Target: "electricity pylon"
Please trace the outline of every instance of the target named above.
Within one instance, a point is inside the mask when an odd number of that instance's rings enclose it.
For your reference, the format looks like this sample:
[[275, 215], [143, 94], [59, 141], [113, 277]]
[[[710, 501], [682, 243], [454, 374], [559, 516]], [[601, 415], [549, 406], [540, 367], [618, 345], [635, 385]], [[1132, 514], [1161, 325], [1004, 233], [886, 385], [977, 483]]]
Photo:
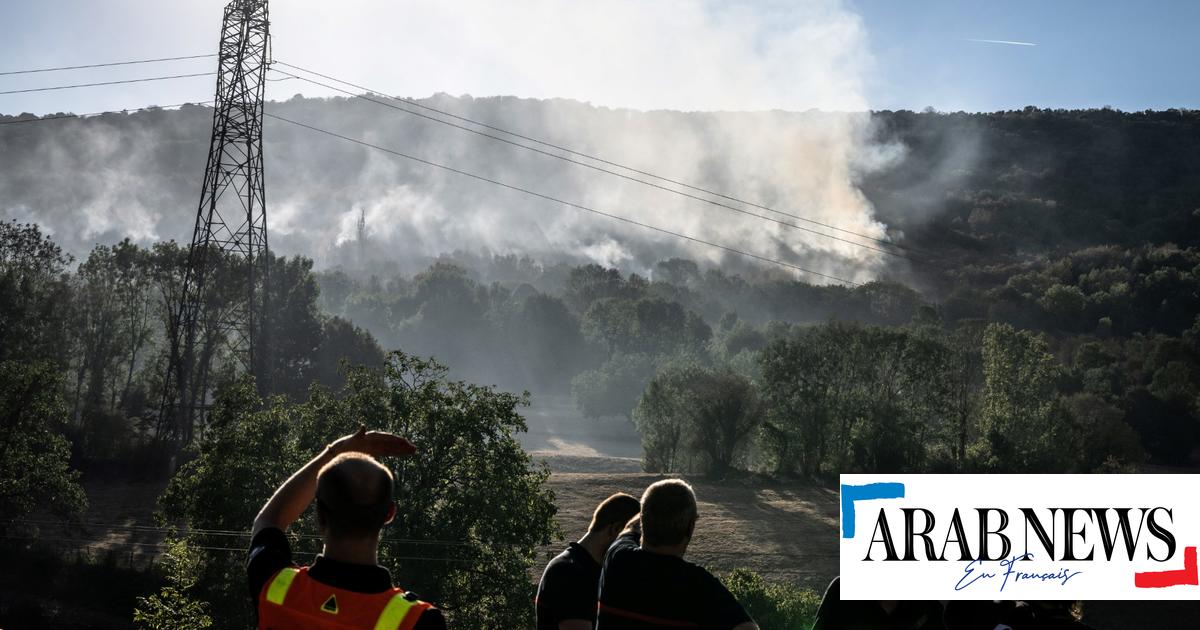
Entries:
[[242, 369], [257, 375], [260, 389], [265, 386], [265, 319], [267, 310], [268, 246], [262, 143], [265, 74], [271, 58], [267, 0], [233, 0], [225, 7], [221, 37], [212, 135], [199, 206], [178, 301], [172, 308], [169, 335], [171, 343], [170, 363], [165, 374], [159, 420], [159, 435], [179, 444], [191, 441], [196, 421], [202, 419], [209, 405], [209, 379], [213, 361], [223, 344]]

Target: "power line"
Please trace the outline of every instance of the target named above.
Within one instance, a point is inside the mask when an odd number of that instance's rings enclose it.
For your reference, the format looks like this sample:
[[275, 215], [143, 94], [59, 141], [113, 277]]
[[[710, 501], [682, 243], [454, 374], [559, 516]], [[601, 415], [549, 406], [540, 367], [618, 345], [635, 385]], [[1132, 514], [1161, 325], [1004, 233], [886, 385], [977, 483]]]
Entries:
[[624, 222], [686, 240], [761, 261], [789, 268], [809, 274], [852, 286], [862, 286], [860, 283], [812, 270], [793, 264], [691, 236], [625, 217], [606, 212], [473, 173], [390, 149], [364, 141], [313, 126], [270, 113], [264, 113], [265, 116], [319, 133], [357, 144], [460, 175], [595, 214]]
[[501, 142], [525, 149], [573, 164], [618, 177], [736, 212], [856, 246], [865, 248], [880, 253], [907, 259], [914, 262], [921, 262], [902, 254], [874, 247], [787, 222], [677, 190], [641, 179], [525, 145], [416, 112], [382, 101], [377, 100], [310, 79], [274, 69], [288, 78], [297, 79], [374, 103], [459, 129]]
[[[11, 523], [57, 525], [64, 526], [73, 525], [111, 530], [124, 530], [132, 534], [175, 533], [182, 537], [203, 536], [218, 536], [250, 538], [250, 530], [214, 530], [190, 528], [186, 530], [146, 525], [127, 525], [86, 522], [71, 523], [63, 521], [28, 519], [14, 519]], [[731, 551], [707, 550], [696, 548], [689, 551], [692, 556], [703, 557], [757, 556], [787, 557], [836, 557], [838, 552], [748, 551]], [[394, 538], [380, 538], [382, 544], [427, 544], [432, 545], [474, 547], [480, 545], [491, 547], [525, 547], [516, 543], [477, 542]], [[71, 541], [166, 547], [163, 542], [119, 541], [82, 535], [57, 536], [33, 536], [19, 538], [24, 540]], [[307, 540], [323, 540], [322, 536], [315, 534], [300, 534], [292, 533], [287, 536]], [[201, 549], [217, 549], [213, 546], [204, 546], [190, 541], [188, 546]], [[244, 547], [227, 549], [244, 552], [248, 549]], [[441, 553], [443, 550], [431, 550], [426, 553]]]
[[[146, 525], [107, 523], [85, 521], [73, 522], [61, 520], [37, 519], [14, 519], [8, 523], [69, 527], [76, 526], [86, 528], [91, 527], [110, 530], [123, 530], [136, 533], [168, 533], [173, 532], [184, 535], [214, 536], [244, 538], [251, 538], [251, 530], [233, 530], [193, 528], [177, 528]], [[401, 544], [455, 546], [474, 546], [478, 544], [485, 544], [496, 547], [496, 543], [473, 542], [462, 540], [419, 539], [409, 538], [381, 538], [382, 542]], [[320, 540], [322, 536], [315, 534], [298, 534], [290, 534], [296, 538]], [[514, 543], [508, 546], [519, 546]]]
[[[370, 88], [288, 63], [277, 60], [273, 63], [291, 68], [430, 111], [458, 120], [557, 150], [706, 194], [728, 200], [895, 248], [920, 253], [925, 253], [900, 244], [797, 215], [698, 186], [611, 161], [592, 154], [575, 150], [445, 111], [405, 97], [391, 96]], [[574, 164], [606, 173], [714, 205], [869, 249], [921, 263], [926, 262], [838, 237], [773, 219], [718, 202], [693, 195], [552, 153], [456, 124], [372, 99], [346, 90], [278, 70], [273, 71], [351, 96], [373, 102], [485, 137], [539, 153]]]
[[0, 76], [5, 76], [38, 73], [70, 70], [129, 65], [196, 59], [214, 57], [218, 54], [204, 54], [202, 55], [196, 55], [173, 57], [149, 59], [82, 65], [20, 70], [0, 72]]
[[187, 105], [208, 105], [214, 101], [208, 101], [203, 101], [180, 103], [168, 105], [154, 105], [128, 109], [116, 110], [79, 114], [64, 114], [34, 118], [0, 121], [0, 125], [8, 125], [34, 123], [67, 119], [83, 119], [91, 117], [113, 114], [132, 113], [144, 111], [181, 107]]
[[[20, 536], [3, 535], [0, 539], [36, 542], [48, 542], [57, 543], [56, 546], [61, 548], [71, 546], [93, 548], [110, 548], [114, 546], [135, 547], [145, 547], [160, 549], [170, 547], [165, 543], [160, 543], [129, 541], [117, 541], [105, 539], [62, 537]], [[390, 556], [391, 560], [406, 561], [425, 561], [465, 563], [474, 561], [469, 558], [435, 557], [430, 556]], [[245, 554], [248, 550], [244, 548], [209, 546], [193, 544], [189, 542], [187, 548], [209, 551], [219, 551]]]
[[216, 72], [207, 72], [203, 73], [198, 73], [153, 77], [93, 83], [23, 89], [19, 90], [0, 91], [0, 95], [6, 95], [79, 88], [126, 84], [187, 78], [216, 75]]

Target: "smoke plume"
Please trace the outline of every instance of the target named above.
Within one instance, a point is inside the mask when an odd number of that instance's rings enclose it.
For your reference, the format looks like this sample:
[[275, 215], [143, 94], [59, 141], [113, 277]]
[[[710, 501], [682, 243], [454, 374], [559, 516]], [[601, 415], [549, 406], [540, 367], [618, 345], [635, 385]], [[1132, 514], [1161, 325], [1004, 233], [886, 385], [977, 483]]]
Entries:
[[[863, 83], [872, 63], [861, 21], [838, 1], [815, 1], [765, 5], [617, 2], [592, 5], [535, 2], [504, 11], [493, 3], [476, 3], [471, 24], [492, 24], [493, 31], [455, 34], [471, 44], [442, 60], [423, 60], [425, 69], [495, 60], [495, 72], [532, 98], [451, 96], [439, 93], [421, 102], [453, 113], [872, 237], [889, 235], [857, 185], [864, 174], [896, 161], [899, 151], [874, 143]], [[319, 266], [361, 266], [390, 259], [407, 272], [440, 254], [456, 251], [527, 255], [540, 260], [592, 261], [645, 273], [656, 261], [675, 256], [736, 268], [749, 264], [738, 256], [494, 186], [268, 119], [265, 130], [268, 206], [272, 248], [281, 253], [311, 255]], [[190, 240], [211, 122], [211, 108], [191, 106], [182, 109], [0, 127], [0, 216], [36, 221], [75, 254], [127, 236], [137, 241]], [[687, 235], [859, 282], [873, 279], [896, 262], [874, 251], [740, 214], [522, 150], [357, 99], [287, 97], [279, 90], [312, 92], [299, 80], [276, 82], [266, 111], [392, 149]], [[291, 39], [291, 50], [277, 44], [276, 57], [387, 90], [394, 71], [378, 53], [362, 60], [324, 59], [320, 46], [306, 52]], [[435, 3], [418, 3], [405, 23], [417, 21], [450, 28], [451, 15]], [[306, 24], [281, 18], [277, 33], [300, 32]], [[774, 214], [774, 217], [852, 240], [871, 242]], [[437, 84], [427, 73], [416, 77], [411, 85]], [[492, 94], [505, 88], [482, 83]], [[535, 14], [537, 24], [516, 19]], [[822, 279], [787, 271], [812, 282]]]

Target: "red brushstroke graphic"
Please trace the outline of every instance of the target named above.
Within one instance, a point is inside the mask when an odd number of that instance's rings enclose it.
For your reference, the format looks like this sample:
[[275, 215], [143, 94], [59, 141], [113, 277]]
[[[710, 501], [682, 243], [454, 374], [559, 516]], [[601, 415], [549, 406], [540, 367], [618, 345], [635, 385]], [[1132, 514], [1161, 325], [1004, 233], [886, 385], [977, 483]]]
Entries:
[[1184, 568], [1180, 570], [1172, 570], [1152, 572], [1139, 572], [1134, 575], [1135, 586], [1139, 588], [1161, 588], [1179, 585], [1200, 585], [1200, 574], [1197, 563], [1197, 547], [1186, 547], [1184, 551]]

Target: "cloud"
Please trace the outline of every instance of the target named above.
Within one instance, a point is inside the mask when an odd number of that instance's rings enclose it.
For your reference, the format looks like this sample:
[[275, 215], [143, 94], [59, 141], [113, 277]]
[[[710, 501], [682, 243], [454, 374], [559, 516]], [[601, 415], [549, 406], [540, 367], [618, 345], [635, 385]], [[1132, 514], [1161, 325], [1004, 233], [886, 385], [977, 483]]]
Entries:
[[980, 43], [985, 43], [1007, 45], [1031, 47], [1037, 47], [1036, 43], [1016, 41], [1006, 40], [978, 39], [968, 38], [965, 41]]
[[[871, 62], [862, 19], [837, 0], [742, 2], [608, 0], [600, 3], [551, 0], [481, 0], [393, 2], [389, 0], [350, 0], [334, 3], [300, 0], [275, 7], [271, 16], [275, 58], [365, 83], [390, 93], [421, 96], [436, 93], [564, 98], [603, 105], [638, 109], [715, 110], [809, 109], [863, 110], [867, 106], [859, 76]], [[289, 96], [299, 88], [291, 81], [271, 93]]]

